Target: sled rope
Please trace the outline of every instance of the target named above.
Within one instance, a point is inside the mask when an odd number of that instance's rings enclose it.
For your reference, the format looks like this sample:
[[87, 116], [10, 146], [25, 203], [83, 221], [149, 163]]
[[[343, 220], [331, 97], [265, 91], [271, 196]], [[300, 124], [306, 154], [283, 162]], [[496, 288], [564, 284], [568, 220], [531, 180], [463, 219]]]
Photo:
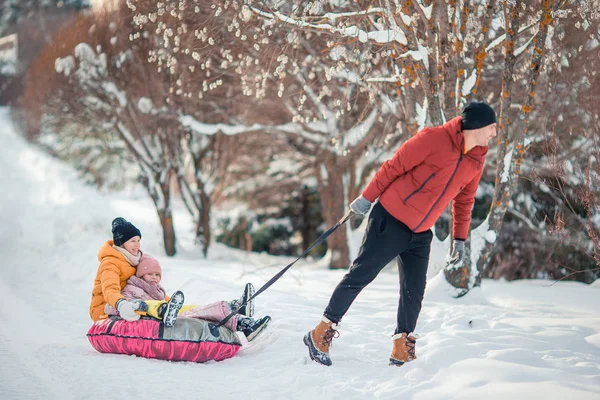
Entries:
[[245, 306], [249, 301], [255, 298], [283, 276], [294, 264], [307, 254], [315, 247], [325, 240], [347, 221], [355, 215], [351, 210], [348, 211], [336, 224], [323, 234], [314, 242], [299, 256], [275, 275], [242, 304], [222, 320], [218, 323], [217, 327], [221, 326], [228, 322], [231, 318], [239, 312], [241, 308]]

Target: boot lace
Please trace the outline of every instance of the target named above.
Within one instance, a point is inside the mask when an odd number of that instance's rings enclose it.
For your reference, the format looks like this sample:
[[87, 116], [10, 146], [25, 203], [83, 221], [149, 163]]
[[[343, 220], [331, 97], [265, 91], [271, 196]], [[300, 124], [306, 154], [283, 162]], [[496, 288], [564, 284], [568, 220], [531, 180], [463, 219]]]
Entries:
[[330, 327], [331, 328], [328, 328], [324, 334], [323, 338], [322, 343], [325, 346], [331, 346], [332, 342], [334, 338], [338, 338], [340, 335], [339, 331], [334, 329]]
[[412, 360], [416, 359], [415, 349], [416, 343], [416, 338], [412, 336], [407, 336], [406, 339], [406, 347], [408, 355], [410, 360]]

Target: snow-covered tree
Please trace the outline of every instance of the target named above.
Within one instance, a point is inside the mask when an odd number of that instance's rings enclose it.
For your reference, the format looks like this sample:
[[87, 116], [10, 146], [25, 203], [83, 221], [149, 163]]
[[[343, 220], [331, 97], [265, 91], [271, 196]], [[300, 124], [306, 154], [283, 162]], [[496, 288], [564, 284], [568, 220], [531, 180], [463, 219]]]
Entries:
[[[539, 76], [535, 85], [527, 85], [527, 69], [522, 68], [515, 73], [527, 90], [537, 86], [536, 102], [540, 106], [531, 110], [525, 140], [528, 155], [520, 163], [520, 180], [515, 182], [503, 224], [509, 223], [514, 240], [508, 241], [508, 235], [500, 234], [501, 246], [507, 243], [516, 255], [512, 261], [523, 265], [512, 272], [524, 277], [546, 277], [561, 278], [569, 276], [589, 282], [597, 275], [592, 271], [598, 264], [598, 195], [599, 181], [597, 155], [600, 151], [598, 136], [598, 109], [594, 94], [600, 84], [595, 70], [599, 40], [597, 4], [582, 2], [576, 7], [565, 7], [549, 15], [556, 19], [549, 28]], [[503, 257], [496, 256], [496, 265], [489, 265], [483, 273], [496, 275], [504, 263]], [[514, 225], [522, 225], [522, 233], [514, 234]], [[589, 272], [570, 274], [581, 270]]]
[[[341, 10], [338, 3], [324, 2], [262, 2], [245, 2], [244, 12], [278, 26], [291, 26], [290, 30], [302, 29], [308, 32], [324, 32], [330, 35], [333, 41], [352, 40], [370, 45], [370, 49], [387, 55], [388, 75], [382, 75], [378, 69], [370, 76], [360, 76], [361, 80], [371, 82], [384, 81], [397, 83], [404, 99], [419, 125], [441, 123], [457, 114], [466, 101], [478, 96], [497, 105], [500, 112], [495, 191], [490, 218], [473, 238], [476, 244], [462, 269], [447, 271], [447, 278], [457, 286], [467, 289], [478, 283], [479, 272], [488, 266], [495, 239], [500, 231], [516, 182], [520, 175], [523, 156], [534, 135], [541, 133], [529, 131], [537, 84], [541, 77], [543, 60], [551, 43], [562, 40], [562, 36], [549, 34], [568, 25], [585, 30], [591, 27], [590, 36], [596, 37], [598, 24], [597, 1], [570, 2], [566, 1], [541, 1], [536, 6], [522, 1], [457, 2], [383, 1], [353, 4], [354, 10]], [[478, 268], [470, 268], [471, 260], [478, 261]]]
[[75, 24], [64, 29], [58, 36], [54, 45], [45, 49], [30, 69], [28, 94], [24, 98], [29, 111], [30, 130], [38, 130], [45, 137], [45, 141], [58, 152], [73, 157], [78, 152], [86, 158], [80, 162], [92, 168], [101, 167], [116, 157], [124, 157], [131, 162], [108, 165], [107, 173], [122, 175], [130, 173], [129, 169], [136, 168], [139, 179], [154, 202], [163, 231], [165, 250], [168, 255], [176, 254], [175, 235], [171, 205], [171, 181], [176, 171], [175, 160], [180, 148], [180, 131], [182, 127], [177, 118], [165, 105], [168, 92], [165, 83], [156, 76], [154, 68], [149, 68], [141, 42], [132, 47], [128, 39], [126, 23], [115, 13], [102, 15], [98, 14], [82, 17]]
[[[89, 5], [87, 0], [69, 0], [65, 1], [51, 0], [0, 0], [0, 104], [6, 104], [17, 105], [24, 85], [22, 76], [31, 61], [43, 47], [51, 43], [55, 34], [61, 25], [73, 18], [79, 12], [86, 9]], [[11, 46], [11, 42], [18, 45], [14, 48], [17, 52], [16, 57], [7, 60], [7, 47]]]
[[[317, 232], [323, 221], [318, 203], [319, 196], [316, 192], [316, 179], [313, 177], [310, 158], [304, 156], [290, 145], [287, 135], [263, 132], [235, 136], [235, 149], [244, 149], [233, 157], [227, 169], [228, 173], [222, 183], [219, 194], [215, 200], [225, 202], [236, 199], [252, 211], [252, 215], [243, 216], [253, 222], [249, 227], [253, 236], [259, 237], [253, 249], [259, 251], [272, 251], [274, 246], [263, 245], [263, 239], [273, 239], [269, 234], [285, 236], [287, 243], [283, 246], [292, 254], [300, 254], [318, 237]], [[289, 243], [294, 235], [299, 235], [303, 239], [298, 243]], [[283, 237], [278, 237], [280, 243]]]
[[[504, 43], [504, 64], [502, 82], [500, 121], [494, 201], [489, 218], [489, 230], [484, 234], [485, 240], [478, 249], [482, 253], [475, 253], [474, 258], [480, 271], [486, 269], [489, 264], [495, 238], [500, 231], [521, 173], [526, 151], [535, 143], [547, 139], [546, 127], [535, 123], [535, 115], [548, 116], [544, 110], [536, 110], [536, 103], [544, 100], [535, 100], [539, 90], [538, 82], [542, 82], [548, 85], [559, 82], [549, 81], [547, 75], [552, 71], [553, 59], [567, 56], [570, 51], [577, 52], [582, 50], [586, 34], [577, 34], [595, 26], [592, 37], [598, 39], [598, 23], [600, 15], [594, 15], [594, 9], [598, 9], [598, 2], [540, 1], [540, 7], [532, 8], [525, 2], [505, 2], [504, 9], [505, 38]], [[564, 53], [560, 50], [565, 31], [569, 31], [581, 40], [574, 48]], [[531, 38], [520, 46], [516, 35], [523, 27], [535, 23]], [[564, 109], [569, 107], [558, 100]], [[517, 59], [520, 54], [524, 55]]]
[[[216, 2], [204, 1], [182, 2], [160, 2], [148, 0], [130, 0], [129, 5], [134, 12], [134, 20], [141, 26], [155, 26], [162, 39], [151, 57], [160, 69], [167, 67], [182, 87], [182, 97], [201, 97], [209, 103], [220, 97], [219, 90], [225, 87], [237, 97], [239, 110], [237, 120], [249, 127], [260, 124], [265, 131], [286, 136], [290, 146], [305, 159], [305, 166], [317, 182], [324, 219], [328, 225], [334, 225], [344, 213], [346, 205], [362, 187], [382, 150], [377, 146], [385, 142], [401, 114], [390, 98], [371, 89], [380, 87], [362, 79], [376, 68], [381, 56], [364, 56], [361, 43], [329, 41], [325, 35], [277, 25], [265, 14], [253, 19], [253, 12], [241, 2]], [[329, 239], [332, 268], [346, 268], [350, 261], [345, 230], [341, 230]], [[228, 123], [236, 123], [229, 115]]]

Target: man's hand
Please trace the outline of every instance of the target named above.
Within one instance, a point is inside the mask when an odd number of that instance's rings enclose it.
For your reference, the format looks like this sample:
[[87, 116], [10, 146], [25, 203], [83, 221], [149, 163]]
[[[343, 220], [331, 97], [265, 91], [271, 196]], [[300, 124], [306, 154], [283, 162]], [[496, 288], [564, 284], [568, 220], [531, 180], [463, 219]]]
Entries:
[[117, 301], [116, 307], [118, 311], [120, 316], [125, 320], [130, 321], [136, 321], [140, 319], [140, 315], [135, 312], [139, 305], [128, 301], [124, 299], [121, 299]]
[[366, 215], [370, 210], [372, 203], [361, 195], [352, 202], [349, 206], [349, 207], [353, 212], [357, 214]]
[[464, 253], [464, 240], [454, 239], [452, 249], [450, 249], [446, 258], [446, 263], [449, 265], [461, 265]]

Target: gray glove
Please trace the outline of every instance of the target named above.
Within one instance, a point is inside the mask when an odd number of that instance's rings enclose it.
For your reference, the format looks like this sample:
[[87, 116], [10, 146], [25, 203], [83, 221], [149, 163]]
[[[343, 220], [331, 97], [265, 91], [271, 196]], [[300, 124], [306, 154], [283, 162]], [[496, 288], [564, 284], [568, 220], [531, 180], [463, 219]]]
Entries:
[[352, 202], [349, 206], [349, 207], [353, 212], [357, 214], [366, 215], [370, 210], [372, 203], [361, 195]]
[[139, 307], [139, 302], [138, 304], [130, 302], [124, 299], [121, 299], [117, 301], [116, 307], [121, 317], [122, 318], [127, 321], [136, 321], [140, 319], [140, 315], [134, 311]]
[[143, 312], [147, 312], [149, 307], [148, 306], [146, 302], [140, 299], [135, 299], [131, 301], [131, 302], [134, 307], [135, 310]]
[[446, 258], [446, 263], [449, 265], [460, 265], [462, 262], [464, 251], [465, 242], [462, 240], [454, 239], [452, 249], [450, 249]]

